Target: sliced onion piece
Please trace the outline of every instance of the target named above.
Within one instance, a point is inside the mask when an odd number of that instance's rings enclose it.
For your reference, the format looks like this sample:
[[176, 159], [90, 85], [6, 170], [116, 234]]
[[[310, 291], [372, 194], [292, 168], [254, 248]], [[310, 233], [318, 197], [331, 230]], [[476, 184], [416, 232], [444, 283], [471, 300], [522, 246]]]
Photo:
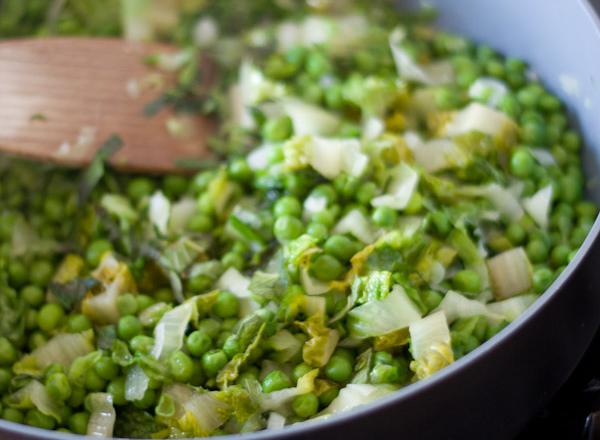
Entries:
[[114, 426], [116, 419], [116, 412], [113, 406], [113, 402], [112, 395], [107, 393], [92, 393], [87, 398], [87, 405], [89, 406], [90, 416], [87, 427], [87, 431], [86, 435], [91, 437], [108, 438], [112, 438]]

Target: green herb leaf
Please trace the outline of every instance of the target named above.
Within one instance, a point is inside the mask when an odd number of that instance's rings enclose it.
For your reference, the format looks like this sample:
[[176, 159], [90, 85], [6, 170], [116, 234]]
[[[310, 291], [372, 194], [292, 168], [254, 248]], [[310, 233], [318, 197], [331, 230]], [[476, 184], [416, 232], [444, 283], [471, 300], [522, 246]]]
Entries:
[[103, 177], [105, 170], [105, 162], [123, 146], [123, 141], [118, 135], [113, 134], [106, 140], [98, 150], [94, 158], [90, 164], [85, 170], [82, 175], [79, 187], [79, 196], [78, 200], [80, 205], [86, 201], [93, 190]]
[[50, 292], [53, 293], [57, 300], [65, 309], [70, 310], [74, 308], [83, 298], [88, 291], [99, 285], [99, 281], [93, 278], [86, 278], [84, 279], [78, 278], [65, 283], [60, 283], [54, 282], [50, 283], [49, 288]]

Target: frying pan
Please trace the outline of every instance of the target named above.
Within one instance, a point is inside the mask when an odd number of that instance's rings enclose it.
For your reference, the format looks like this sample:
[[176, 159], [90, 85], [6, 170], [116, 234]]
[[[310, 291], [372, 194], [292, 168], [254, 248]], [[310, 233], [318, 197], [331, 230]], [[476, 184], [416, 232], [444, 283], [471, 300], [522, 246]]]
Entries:
[[[587, 239], [572, 262], [541, 298], [518, 319], [485, 344], [429, 379], [411, 385], [378, 401], [330, 419], [299, 424], [281, 430], [227, 437], [232, 440], [279, 439], [285, 440], [316, 439], [388, 438], [411, 439], [510, 439], [519, 433], [527, 421], [537, 413], [566, 380], [583, 355], [600, 323], [600, 222], [596, 221]], [[508, 54], [527, 60], [541, 77], [548, 88], [564, 100], [585, 140], [584, 160], [590, 198], [600, 204], [600, 19], [600, 0], [436, 0], [427, 2], [439, 7], [441, 27], [466, 35]], [[46, 431], [0, 420], [0, 439], [29, 440], [77, 438], [72, 435]], [[417, 2], [406, 2], [401, 6], [412, 7]]]

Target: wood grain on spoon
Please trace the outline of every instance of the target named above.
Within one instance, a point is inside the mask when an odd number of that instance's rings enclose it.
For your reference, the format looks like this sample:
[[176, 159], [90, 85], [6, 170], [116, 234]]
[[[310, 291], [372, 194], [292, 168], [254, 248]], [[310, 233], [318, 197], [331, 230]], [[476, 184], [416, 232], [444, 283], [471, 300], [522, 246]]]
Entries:
[[[177, 171], [176, 162], [183, 159], [210, 157], [207, 140], [214, 129], [214, 123], [204, 118], [178, 115], [176, 119], [170, 109], [164, 109], [151, 118], [143, 114], [144, 106], [158, 97], [172, 78], [151, 68], [142, 62], [145, 56], [164, 51], [174, 51], [169, 45], [145, 44], [114, 39], [74, 38], [10, 40], [0, 43], [0, 151], [70, 166], [83, 166], [89, 163], [98, 147], [114, 132], [124, 140], [124, 146], [111, 160], [112, 165], [122, 170], [158, 173]], [[184, 134], [173, 136], [167, 128], [167, 121], [184, 123]]]

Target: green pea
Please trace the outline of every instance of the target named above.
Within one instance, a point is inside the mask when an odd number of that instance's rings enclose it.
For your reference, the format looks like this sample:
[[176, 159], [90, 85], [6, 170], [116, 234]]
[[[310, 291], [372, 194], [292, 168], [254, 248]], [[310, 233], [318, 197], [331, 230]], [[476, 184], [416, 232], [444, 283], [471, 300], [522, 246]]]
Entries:
[[214, 225], [212, 218], [208, 215], [201, 213], [197, 213], [192, 216], [188, 222], [187, 227], [190, 231], [194, 232], [205, 233], [209, 232], [213, 229]]
[[213, 313], [217, 316], [221, 318], [231, 318], [237, 316], [239, 313], [240, 307], [240, 303], [238, 298], [232, 293], [228, 291], [221, 291], [218, 295], [215, 303], [212, 308]]
[[443, 237], [447, 236], [450, 232], [452, 226], [448, 217], [443, 211], [435, 211], [430, 214], [430, 218], [431, 224], [436, 232]]
[[154, 304], [155, 304], [155, 300], [151, 297], [147, 295], [141, 294], [137, 294], [139, 295], [135, 295], [135, 297], [137, 304], [137, 311], [140, 312], [148, 308]]
[[527, 149], [523, 148], [518, 148], [512, 154], [510, 163], [511, 167], [511, 171], [515, 176], [523, 178], [527, 178], [531, 175], [536, 164], [535, 159]]
[[47, 197], [44, 201], [43, 210], [44, 208], [44, 215], [49, 219], [53, 221], [57, 221], [61, 220], [64, 214], [64, 206], [60, 199], [53, 197]]
[[50, 416], [44, 414], [36, 409], [31, 409], [27, 411], [24, 419], [24, 423], [31, 426], [43, 429], [47, 429], [49, 430], [54, 429], [56, 423], [54, 418]]
[[163, 178], [162, 184], [162, 188], [164, 192], [167, 197], [174, 198], [180, 196], [187, 191], [188, 187], [188, 181], [186, 177], [179, 175], [168, 175]]
[[149, 354], [155, 342], [153, 338], [142, 334], [135, 336], [128, 342], [132, 351], [141, 353], [145, 354]]
[[17, 409], [11, 408], [4, 408], [2, 411], [2, 419], [12, 422], [22, 424], [24, 420], [24, 416], [22, 412]]
[[398, 215], [397, 211], [389, 207], [385, 206], [382, 206], [375, 209], [372, 214], [372, 219], [374, 223], [378, 226], [385, 227], [390, 227], [394, 225], [398, 219]]
[[217, 337], [215, 343], [217, 347], [223, 348], [224, 345], [226, 340], [232, 335], [232, 332], [226, 331], [222, 331]]
[[111, 394], [113, 400], [113, 404], [119, 406], [127, 404], [126, 396], [125, 391], [125, 377], [117, 377], [110, 381], [107, 387], [107, 393]]
[[238, 336], [232, 333], [225, 341], [222, 346], [223, 350], [229, 359], [233, 358], [233, 356], [240, 352], [241, 348]]
[[211, 216], [214, 215], [214, 206], [213, 201], [209, 193], [201, 193], [197, 200], [197, 206], [198, 212]]
[[277, 239], [282, 242], [293, 240], [298, 237], [302, 234], [304, 230], [304, 226], [301, 220], [295, 217], [287, 215], [278, 218], [275, 223], [273, 232]]
[[45, 383], [45, 387], [48, 393], [53, 399], [57, 401], [62, 402], [70, 398], [72, 390], [68, 379], [66, 375], [61, 372], [57, 372], [52, 374], [47, 378]]
[[299, 201], [296, 197], [290, 196], [284, 196], [277, 200], [274, 206], [273, 211], [275, 217], [277, 218], [285, 216], [299, 217], [302, 213], [302, 207]]
[[89, 421], [90, 415], [88, 412], [84, 411], [82, 412], [78, 412], [73, 414], [69, 417], [68, 424], [69, 429], [75, 434], [84, 435], [87, 433], [87, 426]]
[[562, 143], [566, 149], [572, 152], [578, 152], [581, 147], [581, 139], [580, 135], [576, 132], [572, 130], [569, 130], [564, 133], [562, 140]]
[[441, 110], [450, 110], [456, 108], [460, 106], [462, 101], [461, 96], [456, 90], [450, 87], [440, 87], [435, 90], [434, 96], [436, 107]]
[[228, 172], [230, 177], [234, 180], [241, 183], [245, 183], [251, 180], [253, 176], [253, 172], [245, 158], [241, 157], [242, 158], [237, 158], [231, 161], [228, 166]]
[[0, 393], [5, 393], [9, 388], [13, 375], [10, 368], [0, 368]]
[[90, 243], [86, 249], [85, 258], [89, 266], [94, 267], [98, 266], [104, 253], [108, 252], [113, 250], [113, 246], [109, 241], [102, 239], [98, 239]]
[[138, 309], [138, 304], [136, 298], [136, 296], [130, 293], [125, 293], [118, 296], [116, 302], [118, 311], [121, 316], [129, 315], [133, 315], [137, 313]]
[[379, 351], [375, 353], [374, 358], [374, 362], [375, 364], [379, 364], [392, 365], [393, 361], [394, 360], [392, 355], [388, 352], [384, 351]]
[[[579, 217], [587, 217], [595, 219], [598, 214], [598, 207], [594, 203], [586, 201], [582, 201], [577, 203], [575, 210]], [[569, 206], [571, 205], [566, 205]]]
[[87, 390], [94, 392], [99, 392], [104, 390], [107, 382], [96, 373], [95, 369], [91, 369], [87, 371], [85, 378], [85, 386]]
[[421, 292], [421, 298], [423, 302], [426, 307], [428, 312], [433, 310], [437, 308], [440, 304], [442, 302], [443, 298], [442, 294], [434, 290], [428, 289]]
[[535, 108], [538, 104], [541, 97], [541, 92], [538, 87], [530, 86], [521, 89], [517, 93], [517, 98], [522, 105], [527, 108]]
[[569, 255], [571, 251], [570, 247], [563, 245], [558, 245], [552, 249], [551, 256], [550, 256], [552, 264], [556, 267], [560, 267], [560, 266], [568, 264], [569, 260]]
[[145, 197], [150, 196], [154, 192], [155, 188], [155, 184], [151, 179], [144, 177], [137, 177], [132, 179], [128, 182], [126, 191], [129, 198], [136, 202], [140, 200]]
[[108, 381], [109, 381], [117, 377], [119, 373], [119, 366], [113, 361], [111, 357], [104, 356], [98, 360], [94, 366], [94, 368], [99, 377]]
[[39, 332], [33, 332], [29, 337], [28, 342], [28, 346], [31, 351], [32, 351], [42, 346], [47, 342], [47, 338], [46, 337], [43, 333]]
[[343, 235], [333, 235], [324, 243], [323, 249], [326, 253], [333, 256], [341, 261], [347, 261], [363, 247], [353, 240]]
[[228, 360], [226, 354], [221, 349], [217, 349], [206, 352], [202, 357], [202, 366], [204, 370], [209, 377], [214, 377], [226, 364]]
[[65, 317], [65, 313], [61, 306], [54, 303], [44, 304], [40, 310], [38, 316], [38, 325], [40, 329], [48, 333], [58, 328], [62, 323]]
[[577, 202], [582, 198], [583, 190], [583, 182], [580, 176], [576, 175], [566, 175], [561, 178], [560, 183], [560, 197], [562, 201], [569, 203], [573, 203]]
[[222, 257], [221, 261], [224, 267], [224, 268], [228, 268], [232, 267], [242, 271], [245, 265], [244, 257], [234, 252], [228, 252]]
[[541, 267], [543, 268], [536, 269], [533, 274], [533, 286], [536, 293], [543, 293], [550, 285], [554, 279], [554, 275], [553, 271], [545, 267]]
[[120, 339], [128, 341], [133, 338], [133, 337], [142, 333], [143, 329], [142, 325], [139, 319], [136, 316], [128, 315], [119, 319], [117, 327], [117, 333]]
[[323, 408], [329, 406], [334, 399], [339, 395], [339, 388], [335, 387], [331, 387], [319, 395], [319, 399], [320, 407]]
[[175, 299], [172, 290], [169, 288], [160, 288], [162, 289], [158, 289], [154, 296], [157, 302], [161, 302], [168, 303], [174, 302]]
[[460, 271], [455, 274], [452, 280], [453, 286], [458, 290], [464, 293], [471, 294], [478, 294], [481, 290], [481, 278], [478, 273], [474, 271], [469, 269], [465, 269]]
[[176, 381], [184, 383], [190, 380], [194, 372], [194, 365], [192, 359], [188, 355], [181, 351], [176, 351], [169, 359], [169, 369], [172, 376]]
[[312, 222], [321, 224], [328, 228], [332, 228], [336, 220], [338, 214], [335, 209], [331, 208], [330, 209], [326, 209], [314, 214], [312, 218]]
[[304, 363], [299, 363], [301, 364], [296, 365], [292, 371], [292, 377], [294, 381], [295, 382], [296, 382], [303, 376], [314, 369], [312, 367]]
[[549, 251], [548, 246], [543, 240], [535, 239], [530, 241], [527, 245], [526, 250], [528, 256], [532, 263], [542, 263], [547, 260]]
[[155, 389], [148, 388], [141, 399], [133, 401], [134, 406], [140, 409], [147, 409], [151, 407], [155, 404], [157, 396]]
[[200, 321], [197, 327], [198, 331], [204, 333], [212, 339], [216, 338], [219, 333], [221, 329], [221, 325], [219, 321], [211, 318], [207, 318], [201, 321]]
[[29, 285], [22, 288], [21, 293], [22, 298], [32, 307], [37, 307], [44, 303], [45, 297], [45, 292], [39, 287], [35, 285]]
[[331, 281], [340, 277], [345, 271], [344, 266], [335, 258], [327, 254], [321, 254], [313, 261], [310, 267], [310, 274], [321, 281]]
[[82, 314], [75, 314], [68, 317], [67, 323], [67, 328], [70, 333], [80, 333], [84, 331], [88, 330], [92, 328], [92, 323], [88, 317]]
[[54, 268], [52, 264], [48, 261], [44, 260], [39, 260], [33, 262], [30, 268], [30, 281], [32, 284], [42, 288], [46, 286], [50, 281], [52, 277], [54, 272]]
[[316, 414], [318, 410], [319, 404], [319, 399], [315, 394], [311, 393], [307, 393], [296, 397], [292, 402], [292, 409], [295, 414], [299, 417], [304, 418], [308, 418]]
[[506, 233], [507, 237], [514, 245], [518, 245], [523, 244], [527, 237], [527, 233], [521, 225], [517, 223], [513, 223], [508, 226]]
[[400, 381], [400, 373], [397, 367], [393, 365], [383, 364], [375, 365], [369, 374], [369, 379], [371, 383], [376, 384], [387, 384], [396, 383]]
[[207, 334], [202, 331], [196, 330], [189, 335], [186, 340], [186, 346], [189, 351], [193, 356], [200, 357], [209, 350], [212, 346], [212, 340]]
[[320, 241], [324, 240], [327, 237], [328, 233], [328, 228], [324, 225], [320, 223], [310, 223], [307, 228], [307, 229], [306, 233]]
[[282, 117], [268, 120], [264, 125], [262, 129], [262, 135], [265, 140], [273, 142], [278, 142], [283, 141], [289, 138], [293, 133], [293, 124], [292, 119], [288, 116], [284, 116]]
[[329, 87], [325, 89], [325, 102], [326, 106], [332, 109], [337, 110], [341, 109], [344, 105], [343, 90], [341, 84], [334, 84]]
[[72, 408], [76, 408], [81, 406], [84, 402], [86, 396], [86, 392], [85, 388], [81, 387], [72, 387], [72, 391], [71, 396], [68, 400], [68, 405]]
[[339, 382], [345, 382], [349, 381], [352, 376], [353, 372], [353, 365], [351, 361], [344, 356], [336, 355], [332, 355], [328, 362], [324, 368], [324, 373], [327, 378], [334, 381]]
[[291, 388], [292, 384], [289, 378], [283, 371], [279, 370], [272, 370], [263, 380], [261, 385], [263, 393], [269, 393], [287, 388]]
[[520, 116], [522, 109], [520, 104], [518, 100], [514, 95], [509, 93], [504, 96], [501, 100], [499, 104], [499, 109], [505, 113], [509, 116], [513, 118], [517, 118]]
[[17, 260], [9, 261], [8, 268], [8, 272], [10, 283], [13, 286], [18, 288], [24, 286], [28, 282], [29, 276], [29, 272], [27, 268], [23, 262]]
[[206, 275], [196, 275], [188, 280], [187, 287], [188, 290], [193, 293], [196, 294], [202, 293], [210, 289], [213, 283], [213, 279]]

